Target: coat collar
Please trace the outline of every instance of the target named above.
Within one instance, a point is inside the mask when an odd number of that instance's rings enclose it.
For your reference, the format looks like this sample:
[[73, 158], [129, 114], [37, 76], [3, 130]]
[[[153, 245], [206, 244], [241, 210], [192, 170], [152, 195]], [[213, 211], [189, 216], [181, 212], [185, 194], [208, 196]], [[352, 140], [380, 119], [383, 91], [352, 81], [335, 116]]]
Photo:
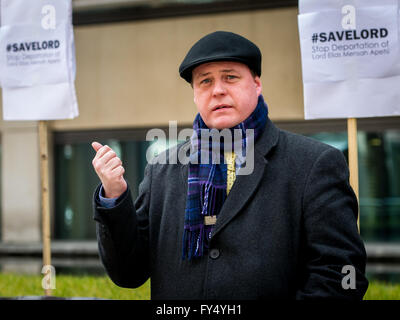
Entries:
[[[254, 148], [254, 168], [251, 174], [245, 175], [238, 175], [228, 196], [224, 203], [218, 216], [217, 222], [213, 231], [212, 237], [216, 234], [230, 221], [238, 214], [252, 195], [256, 190], [263, 177], [265, 168], [268, 163], [267, 156], [271, 152], [278, 142], [279, 136], [279, 129], [267, 118], [266, 126], [263, 132], [257, 141]], [[188, 164], [181, 164], [181, 176], [186, 187], [187, 186], [188, 172]], [[190, 141], [182, 145], [183, 148], [189, 148]]]
[[255, 147], [256, 151], [258, 151], [261, 155], [265, 156], [275, 147], [278, 142], [279, 136], [279, 130], [272, 122], [269, 118], [267, 118], [265, 130], [264, 131], [261, 135], [258, 141], [256, 142]]

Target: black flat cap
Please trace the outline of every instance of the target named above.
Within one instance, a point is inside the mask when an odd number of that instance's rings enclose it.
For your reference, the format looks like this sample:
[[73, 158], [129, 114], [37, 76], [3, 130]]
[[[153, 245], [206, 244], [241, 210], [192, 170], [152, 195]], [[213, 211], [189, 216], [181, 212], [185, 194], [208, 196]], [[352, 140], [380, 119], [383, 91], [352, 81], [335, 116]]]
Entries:
[[199, 65], [204, 63], [216, 61], [232, 61], [244, 63], [259, 76], [261, 76], [261, 60], [262, 56], [258, 47], [251, 41], [235, 33], [223, 31], [217, 31], [205, 36], [195, 43], [189, 51], [180, 66], [179, 69], [180, 76], [190, 83], [192, 79], [192, 70]]

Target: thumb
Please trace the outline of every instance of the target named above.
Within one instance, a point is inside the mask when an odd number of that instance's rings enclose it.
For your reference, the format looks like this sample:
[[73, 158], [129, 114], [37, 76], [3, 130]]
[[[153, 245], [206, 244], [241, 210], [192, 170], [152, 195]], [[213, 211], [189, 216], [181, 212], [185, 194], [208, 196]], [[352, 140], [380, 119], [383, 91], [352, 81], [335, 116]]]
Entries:
[[102, 144], [101, 144], [97, 142], [92, 142], [92, 144], [91, 144], [93, 148], [96, 152], [102, 147]]

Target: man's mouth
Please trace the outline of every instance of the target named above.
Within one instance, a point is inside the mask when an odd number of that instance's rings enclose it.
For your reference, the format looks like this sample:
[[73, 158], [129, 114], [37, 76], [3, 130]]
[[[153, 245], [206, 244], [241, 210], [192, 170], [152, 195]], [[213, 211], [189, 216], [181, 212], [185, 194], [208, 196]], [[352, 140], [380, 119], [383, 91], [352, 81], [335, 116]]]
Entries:
[[218, 105], [217, 105], [213, 108], [213, 112], [214, 111], [222, 109], [225, 109], [232, 108], [230, 105], [222, 104]]

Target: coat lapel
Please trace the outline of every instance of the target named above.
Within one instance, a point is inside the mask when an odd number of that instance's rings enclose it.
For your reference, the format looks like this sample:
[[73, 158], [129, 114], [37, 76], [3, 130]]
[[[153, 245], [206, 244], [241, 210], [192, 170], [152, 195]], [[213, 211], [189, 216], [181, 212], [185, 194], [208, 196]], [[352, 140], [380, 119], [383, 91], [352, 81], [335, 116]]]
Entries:
[[279, 135], [279, 131], [269, 119], [267, 120], [266, 128], [255, 145], [254, 152], [254, 169], [252, 173], [248, 175], [238, 175], [228, 196], [218, 216], [217, 222], [213, 231], [212, 236], [214, 236], [239, 213], [246, 203], [257, 189], [258, 186], [263, 178], [265, 169], [268, 163], [267, 156], [268, 154], [277, 143]]
[[[182, 164], [182, 163], [178, 161], [179, 166], [180, 164], [181, 177], [185, 186], [187, 191], [188, 178], [188, 174], [189, 166], [188, 164]], [[183, 144], [181, 148], [183, 148], [185, 149], [187, 153], [187, 157], [189, 157], [190, 145], [190, 140]], [[186, 198], [185, 199], [186, 201]]]

